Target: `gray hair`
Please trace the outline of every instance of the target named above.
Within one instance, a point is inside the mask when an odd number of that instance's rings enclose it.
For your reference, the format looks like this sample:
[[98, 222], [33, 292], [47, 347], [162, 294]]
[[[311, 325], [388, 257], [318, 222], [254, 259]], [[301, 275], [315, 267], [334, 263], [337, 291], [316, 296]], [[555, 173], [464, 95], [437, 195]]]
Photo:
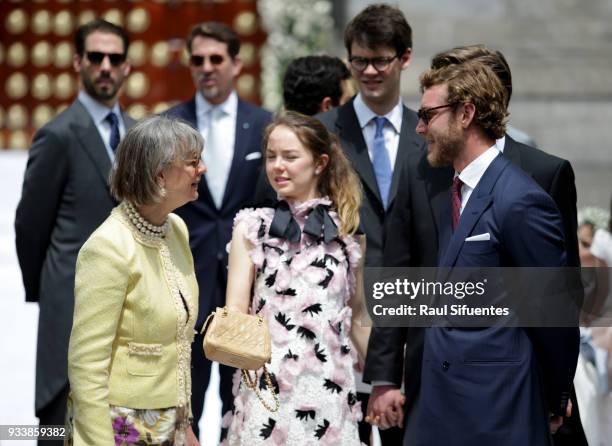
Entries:
[[163, 191], [156, 181], [156, 177], [176, 160], [188, 160], [201, 157], [204, 141], [199, 132], [183, 121], [163, 116], [153, 116], [141, 120], [129, 130], [117, 148], [114, 167], [110, 176], [110, 186], [112, 195], [119, 201], [126, 200], [138, 206], [151, 204], [160, 202], [164, 195]]

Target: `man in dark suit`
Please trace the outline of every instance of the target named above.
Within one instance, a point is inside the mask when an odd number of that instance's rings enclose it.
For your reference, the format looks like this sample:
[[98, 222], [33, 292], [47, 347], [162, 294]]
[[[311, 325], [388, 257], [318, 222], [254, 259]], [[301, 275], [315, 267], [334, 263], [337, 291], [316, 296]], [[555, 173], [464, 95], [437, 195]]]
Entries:
[[362, 228], [367, 236], [366, 266], [382, 266], [383, 245], [385, 237], [384, 223], [396, 197], [399, 177], [398, 167], [402, 165], [410, 152], [418, 150], [422, 142], [414, 131], [417, 121], [416, 113], [403, 105], [400, 96], [400, 79], [402, 71], [409, 66], [411, 59], [412, 36], [410, 27], [401, 11], [388, 5], [369, 5], [349, 23], [345, 31], [345, 46], [348, 53], [352, 75], [359, 87], [359, 94], [349, 102], [318, 116], [328, 129], [340, 138], [341, 144], [362, 182], [364, 196], [361, 211]]
[[[318, 116], [328, 129], [339, 137], [341, 144], [362, 182], [363, 199], [360, 211], [361, 226], [367, 237], [365, 266], [382, 266], [384, 244], [386, 235], [385, 223], [394, 203], [398, 190], [400, 168], [406, 161], [410, 153], [418, 150], [423, 141], [414, 132], [417, 122], [416, 113], [403, 105], [400, 96], [400, 80], [402, 71], [409, 67], [411, 60], [412, 36], [411, 29], [402, 12], [397, 8], [383, 4], [369, 5], [346, 26], [344, 41], [349, 57], [351, 71], [360, 91], [356, 97], [344, 105]], [[383, 444], [396, 444], [401, 438], [401, 432], [388, 431], [381, 434]]]
[[[412, 155], [402, 171], [398, 197], [394, 211], [389, 219], [388, 231], [389, 235], [385, 249], [385, 266], [433, 266], [437, 265], [439, 230], [440, 226], [438, 208], [449, 200], [453, 171], [450, 167], [431, 167], [427, 160], [426, 150]], [[390, 328], [374, 327], [371, 334], [365, 373], [366, 378], [385, 380], [396, 384], [385, 388], [383, 396], [372, 409], [381, 412], [400, 396], [399, 387], [404, 377], [406, 400], [405, 409], [407, 426], [416, 421], [411, 415], [417, 403], [420, 385], [423, 342], [423, 330], [418, 328]], [[573, 171], [569, 162], [534, 148], [518, 143], [506, 134], [495, 144], [511, 162], [525, 171], [553, 198], [562, 215], [569, 266], [579, 266], [576, 233], [576, 193]], [[507, 92], [508, 102], [512, 91], [511, 70], [502, 54], [480, 45], [464, 47], [459, 47], [439, 54], [432, 60], [432, 67], [438, 68], [471, 60], [478, 60], [488, 65], [499, 78]], [[554, 436], [556, 445], [586, 445], [586, 440], [581, 426], [576, 400], [572, 397], [574, 404], [571, 417]]]
[[107, 181], [116, 149], [120, 139], [134, 122], [121, 111], [117, 102], [120, 87], [131, 70], [126, 58], [129, 42], [127, 34], [123, 29], [103, 20], [97, 19], [80, 27], [76, 33], [74, 67], [80, 76], [82, 89], [72, 105], [37, 132], [30, 150], [23, 186], [22, 196], [17, 209], [15, 222], [16, 246], [28, 302], [38, 302], [40, 307], [37, 350], [35, 410], [41, 425], [64, 425], [68, 391], [67, 352], [74, 307], [74, 277], [77, 254], [82, 245], [90, 235], [105, 219], [116, 204], [110, 194]]
[[291, 110], [310, 116], [327, 111], [344, 104], [352, 97], [351, 90], [348, 84], [351, 76], [346, 64], [340, 58], [324, 55], [312, 55], [294, 59], [288, 65], [283, 78], [283, 87], [284, 109]]
[[[475, 60], [426, 71], [421, 77], [422, 98], [418, 131], [427, 142], [428, 160], [432, 166], [452, 165], [454, 172], [450, 201], [442, 204], [440, 220], [440, 258], [438, 264], [443, 267], [562, 267], [567, 265], [563, 226], [560, 213], [551, 197], [520, 169], [499, 153], [495, 140], [504, 135], [506, 116], [506, 92], [499, 79], [487, 65]], [[446, 444], [551, 445], [548, 414], [552, 415], [555, 427], [568, 410], [568, 402], [578, 355], [579, 333], [577, 328], [530, 329], [495, 326], [467, 330], [460, 328], [429, 328], [425, 329], [420, 402], [417, 411], [417, 445]], [[506, 289], [497, 289], [494, 297], [502, 296]]]
[[[189, 228], [190, 240], [200, 292], [198, 319], [196, 325], [198, 332], [207, 317], [215, 308], [224, 306], [227, 276], [227, 260], [226, 245], [230, 241], [234, 215], [243, 207], [252, 202], [255, 188], [262, 163], [261, 138], [265, 127], [271, 120], [271, 113], [239, 99], [234, 89], [235, 80], [241, 72], [242, 64], [239, 58], [240, 42], [236, 33], [223, 23], [207, 22], [195, 26], [188, 37], [187, 46], [190, 56], [190, 69], [197, 92], [193, 98], [168, 110], [167, 115], [183, 119], [201, 132], [205, 139], [203, 158], [208, 170], [204, 181], [199, 182], [199, 199], [177, 210]], [[199, 435], [198, 422], [203, 412], [204, 396], [210, 380], [211, 364], [202, 353], [202, 335], [197, 334], [193, 344], [192, 367], [192, 405], [194, 434]], [[223, 414], [230, 410], [233, 402], [232, 389], [233, 369], [220, 364], [220, 393], [223, 405]]]

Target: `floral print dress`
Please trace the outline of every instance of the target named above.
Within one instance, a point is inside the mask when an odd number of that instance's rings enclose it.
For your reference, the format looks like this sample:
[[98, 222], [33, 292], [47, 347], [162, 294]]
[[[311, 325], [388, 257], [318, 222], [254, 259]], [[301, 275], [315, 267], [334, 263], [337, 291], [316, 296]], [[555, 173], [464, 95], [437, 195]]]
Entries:
[[[247, 230], [246, 237], [254, 247], [249, 254], [257, 270], [250, 312], [262, 315], [268, 324], [272, 340], [272, 357], [268, 369], [281, 401], [277, 413], [266, 410], [253, 391], [240, 382], [240, 370], [234, 377], [234, 410], [224, 416], [223, 425], [230, 428], [225, 443], [231, 445], [360, 445], [357, 423], [362, 417], [360, 406], [356, 399], [354, 368], [356, 357], [349, 339], [352, 312], [348, 302], [354, 291], [355, 283], [354, 273], [361, 255], [359, 245], [354, 237], [336, 237], [328, 243], [322, 237], [313, 237], [303, 232], [305, 221], [316, 206], [328, 206], [332, 203], [325, 197], [298, 204], [289, 204], [290, 212], [302, 231], [298, 243], [270, 236], [268, 232], [276, 211], [271, 208], [245, 209], [236, 216], [234, 224], [245, 222]], [[267, 390], [262, 373], [257, 373], [262, 397], [271, 403], [273, 398]], [[338, 224], [337, 214], [329, 210], [328, 215]]]

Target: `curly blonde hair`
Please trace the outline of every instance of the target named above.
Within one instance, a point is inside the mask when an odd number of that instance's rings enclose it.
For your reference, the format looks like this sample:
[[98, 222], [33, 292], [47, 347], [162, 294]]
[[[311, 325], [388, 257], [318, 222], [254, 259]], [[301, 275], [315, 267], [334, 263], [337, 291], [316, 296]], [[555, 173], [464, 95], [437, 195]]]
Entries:
[[332, 202], [332, 207], [338, 214], [340, 222], [339, 235], [355, 234], [359, 226], [359, 209], [361, 202], [361, 186], [358, 178], [344, 152], [337, 137], [329, 132], [323, 124], [315, 118], [291, 111], [285, 111], [278, 114], [272, 123], [266, 128], [262, 143], [264, 151], [268, 144], [269, 136], [276, 127], [281, 126], [289, 128], [298, 138], [306, 150], [312, 154], [315, 161], [325, 154], [329, 160], [325, 168], [321, 173], [318, 183], [318, 191], [323, 196], [328, 196]]
[[489, 66], [477, 60], [472, 60], [460, 64], [444, 66], [427, 70], [420, 77], [421, 92], [437, 85], [447, 84], [448, 94], [447, 103], [452, 104], [472, 103], [476, 110], [474, 121], [490, 138], [499, 139], [504, 135], [509, 114], [507, 110], [508, 93], [497, 76]]

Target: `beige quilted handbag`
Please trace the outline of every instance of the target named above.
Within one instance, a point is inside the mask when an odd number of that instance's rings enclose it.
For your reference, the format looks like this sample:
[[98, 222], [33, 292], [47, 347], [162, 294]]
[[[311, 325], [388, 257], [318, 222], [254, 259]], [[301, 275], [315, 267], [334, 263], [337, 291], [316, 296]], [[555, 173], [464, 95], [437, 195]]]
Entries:
[[[210, 314], [203, 325], [202, 333], [206, 332], [204, 337], [203, 346], [204, 352], [207, 359], [229, 366], [242, 369], [242, 378], [246, 386], [254, 391], [266, 409], [272, 412], [278, 411], [279, 401], [265, 364], [271, 361], [271, 341], [268, 327], [263, 317], [256, 315], [251, 315], [229, 309], [226, 307], [218, 308]], [[275, 404], [273, 408], [262, 398], [257, 385], [258, 381], [257, 370], [262, 367], [266, 384], [274, 399]], [[248, 370], [255, 370], [255, 379], [251, 380]]]

